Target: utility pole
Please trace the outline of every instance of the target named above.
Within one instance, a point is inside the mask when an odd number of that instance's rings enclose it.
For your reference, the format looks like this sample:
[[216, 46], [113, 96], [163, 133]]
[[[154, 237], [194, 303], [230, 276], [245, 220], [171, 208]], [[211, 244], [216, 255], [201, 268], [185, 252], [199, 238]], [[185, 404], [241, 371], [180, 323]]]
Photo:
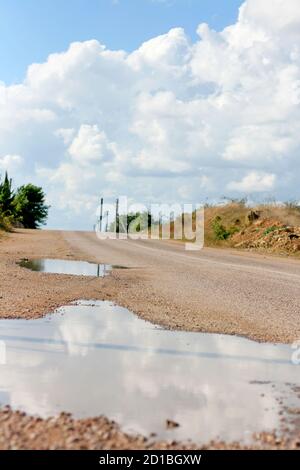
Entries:
[[119, 200], [117, 197], [116, 204], [116, 234], [119, 234]]
[[163, 217], [161, 211], [159, 214], [159, 238], [161, 238], [162, 240], [163, 236]]
[[102, 228], [103, 212], [103, 206], [104, 200], [105, 199], [101, 198], [100, 205], [100, 212], [99, 227], [99, 231], [102, 232]]
[[108, 230], [109, 216], [109, 211], [106, 211], [105, 213], [106, 221], [105, 231], [107, 234]]

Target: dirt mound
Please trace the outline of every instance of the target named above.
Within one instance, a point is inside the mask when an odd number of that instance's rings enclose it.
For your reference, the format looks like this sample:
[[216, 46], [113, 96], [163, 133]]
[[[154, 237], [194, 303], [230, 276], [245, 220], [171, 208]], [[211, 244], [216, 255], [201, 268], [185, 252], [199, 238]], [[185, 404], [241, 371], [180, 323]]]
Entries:
[[205, 208], [205, 246], [211, 246], [230, 247], [263, 251], [267, 253], [272, 253], [296, 255], [300, 255], [300, 204], [293, 203], [277, 204], [261, 204], [254, 207], [248, 205], [243, 201], [239, 202], [233, 202], [221, 205], [210, 206]]
[[300, 226], [287, 226], [275, 219], [262, 219], [254, 222], [250, 225], [239, 232], [232, 235], [231, 240], [232, 245], [237, 248], [259, 249], [271, 252], [294, 253], [300, 253]]

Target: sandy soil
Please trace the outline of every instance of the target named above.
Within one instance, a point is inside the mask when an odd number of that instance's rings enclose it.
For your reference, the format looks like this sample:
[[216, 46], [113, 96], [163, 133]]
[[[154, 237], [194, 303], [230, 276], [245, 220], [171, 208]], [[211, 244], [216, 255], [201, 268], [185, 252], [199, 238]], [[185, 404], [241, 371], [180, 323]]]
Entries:
[[[79, 299], [113, 300], [149, 320], [171, 328], [199, 331], [210, 331], [244, 335], [254, 339], [287, 342], [300, 338], [300, 307], [299, 298], [300, 276], [300, 262], [255, 255], [238, 254], [220, 250], [206, 250], [200, 254], [183, 252], [181, 244], [162, 244], [158, 242], [145, 246], [143, 242], [99, 242], [94, 234], [84, 233], [45, 231], [19, 231], [0, 238], [0, 318], [29, 318], [42, 316], [60, 306]], [[117, 425], [102, 417], [88, 420], [73, 420], [68, 414], [48, 420], [43, 420], [5, 409], [0, 411], [0, 449], [88, 448], [93, 449], [129, 449], [142, 448], [183, 449], [183, 444], [154, 443], [141, 437], [127, 436], [118, 429]], [[23, 258], [42, 258], [81, 259], [128, 266], [128, 270], [116, 269], [106, 278], [91, 278], [35, 273], [20, 267], [15, 263]], [[257, 448], [298, 448], [300, 444], [300, 434], [286, 440], [277, 439], [276, 435], [262, 434], [257, 437]], [[239, 448], [239, 444], [209, 443], [205, 448]], [[203, 448], [195, 446], [186, 446], [186, 448]]]

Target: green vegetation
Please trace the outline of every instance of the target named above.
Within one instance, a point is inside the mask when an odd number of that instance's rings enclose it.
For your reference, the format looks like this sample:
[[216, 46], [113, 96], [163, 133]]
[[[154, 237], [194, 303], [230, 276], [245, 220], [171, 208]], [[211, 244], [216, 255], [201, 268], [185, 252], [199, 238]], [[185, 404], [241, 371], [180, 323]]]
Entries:
[[9, 217], [13, 215], [14, 213], [14, 194], [12, 188], [12, 180], [8, 178], [8, 174], [6, 172], [4, 181], [1, 183], [0, 181], [0, 212], [3, 217]]
[[[146, 212], [142, 213], [138, 212], [136, 213], [130, 213], [127, 215], [120, 215], [118, 222], [118, 228], [117, 232], [122, 233], [139, 233], [143, 232], [149, 228], [153, 222], [151, 215]], [[116, 227], [115, 228], [115, 223], [112, 223], [110, 229], [111, 231], [115, 231]]]
[[[216, 216], [212, 223], [212, 226], [216, 240], [227, 240], [230, 236], [239, 231], [239, 228], [236, 226], [232, 226], [227, 229], [222, 223], [222, 219], [220, 216]], [[239, 221], [236, 222], [239, 223]]]
[[[229, 247], [241, 249], [258, 250], [265, 252], [292, 255], [300, 257], [300, 202], [279, 203], [275, 201], [269, 201], [255, 205], [251, 204], [245, 199], [233, 200], [225, 197], [224, 202], [219, 204], [206, 203], [204, 206], [204, 245], [207, 247]], [[196, 213], [194, 211], [192, 215], [193, 226], [193, 230], [195, 230]], [[171, 239], [174, 238], [174, 223], [171, 223]], [[177, 221], [179, 226], [181, 216], [178, 216]], [[181, 241], [186, 241], [183, 237]]]
[[205, 215], [204, 219], [205, 223], [205, 246], [228, 246], [231, 242], [232, 236], [245, 228], [247, 224], [247, 216], [249, 212], [249, 208], [244, 200], [240, 201], [228, 202], [218, 205], [211, 205], [205, 208]]
[[40, 226], [46, 223], [49, 207], [45, 202], [45, 195], [42, 188], [31, 184], [24, 185], [14, 191], [12, 187], [12, 181], [6, 172], [3, 182], [0, 181], [0, 229], [9, 230], [15, 226], [20, 226], [25, 228], [36, 229]]
[[265, 236], [277, 230], [278, 230], [278, 226], [273, 226], [269, 227], [264, 231], [263, 236]]

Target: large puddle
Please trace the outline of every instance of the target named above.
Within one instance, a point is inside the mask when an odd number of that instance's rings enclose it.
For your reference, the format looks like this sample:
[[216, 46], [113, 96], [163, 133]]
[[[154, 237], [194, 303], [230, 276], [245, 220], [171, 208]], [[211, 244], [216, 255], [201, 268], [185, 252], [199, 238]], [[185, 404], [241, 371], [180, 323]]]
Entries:
[[[117, 421], [125, 431], [141, 433], [145, 436], [155, 432], [158, 438], [192, 440], [205, 443], [211, 439], [240, 440], [247, 442], [254, 432], [279, 429], [283, 407], [300, 406], [287, 384], [297, 382], [298, 368], [291, 363], [291, 348], [284, 345], [259, 344], [242, 338], [219, 335], [165, 331], [138, 318], [127, 310], [107, 302], [83, 302], [57, 310], [55, 314], [36, 320], [0, 320], [0, 344], [6, 345], [6, 362], [0, 368], [0, 403], [43, 417], [52, 416], [64, 411], [73, 413], [75, 417], [88, 417], [103, 414]], [[181, 425], [175, 429], [167, 430], [166, 420], [173, 420]]]
[[57, 259], [36, 259], [30, 260], [24, 259], [18, 264], [22, 267], [29, 269], [33, 271], [56, 274], [63, 274], [72, 275], [87, 276], [104, 277], [111, 271], [112, 267], [111, 265], [103, 264], [99, 264], [91, 263], [83, 261], [63, 260]]

